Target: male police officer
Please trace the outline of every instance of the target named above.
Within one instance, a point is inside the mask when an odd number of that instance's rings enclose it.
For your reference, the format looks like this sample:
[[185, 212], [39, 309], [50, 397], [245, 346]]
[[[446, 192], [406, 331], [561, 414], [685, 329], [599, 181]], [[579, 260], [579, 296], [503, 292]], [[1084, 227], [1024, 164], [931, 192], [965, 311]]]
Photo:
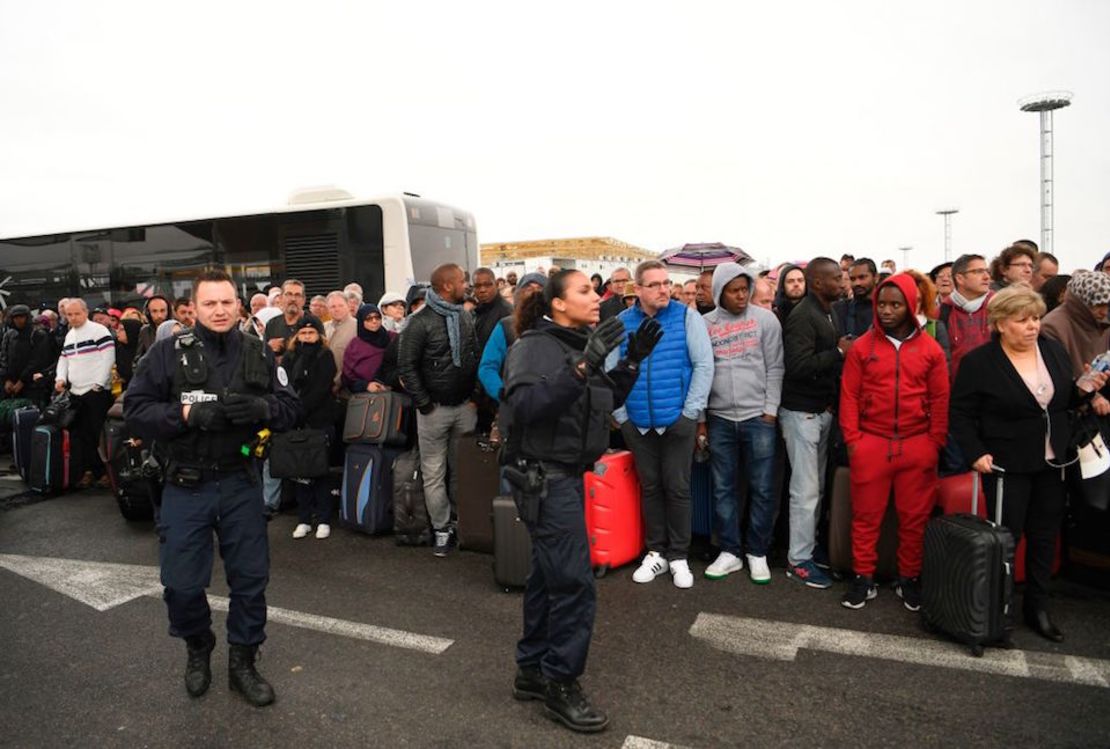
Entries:
[[236, 288], [223, 270], [205, 270], [195, 279], [193, 289], [197, 317], [195, 329], [156, 343], [145, 356], [126, 393], [124, 416], [132, 433], [145, 440], [156, 440], [165, 459], [165, 481], [159, 526], [161, 575], [170, 623], [170, 635], [186, 639], [188, 657], [184, 684], [192, 697], [203, 695], [211, 682], [210, 655], [216, 643], [205, 589], [210, 583], [212, 564], [212, 530], [216, 531], [230, 589], [230, 606], [227, 620], [230, 688], [257, 707], [272, 703], [275, 691], [253, 667], [257, 648], [265, 638], [266, 607], [265, 592], [269, 571], [268, 543], [259, 476], [249, 457], [249, 445], [263, 427], [279, 431], [292, 428], [301, 417], [301, 407], [286, 378], [266, 357], [260, 340], [239, 333]]

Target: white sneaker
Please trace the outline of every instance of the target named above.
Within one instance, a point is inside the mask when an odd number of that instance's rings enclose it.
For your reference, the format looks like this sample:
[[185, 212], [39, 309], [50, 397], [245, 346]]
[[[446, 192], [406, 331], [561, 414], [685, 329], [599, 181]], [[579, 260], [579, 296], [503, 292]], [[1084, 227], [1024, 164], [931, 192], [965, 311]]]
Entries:
[[771, 575], [767, 561], [766, 556], [759, 556], [745, 555], [748, 561], [749, 575], [752, 582], [761, 585], [770, 583], [771, 579]]
[[712, 580], [718, 580], [726, 578], [729, 574], [739, 571], [743, 569], [743, 561], [735, 555], [726, 551], [721, 551], [718, 556], [704, 572], [705, 577]]
[[678, 588], [683, 589], [687, 589], [693, 586], [694, 579], [689, 567], [687, 560], [675, 560], [670, 563], [670, 569], [674, 585]]
[[330, 526], [327, 524], [319, 524], [316, 531], [315, 536], [316, 539], [327, 539], [330, 535]]
[[292, 534], [293, 539], [305, 538], [312, 529], [310, 525], [302, 523], [297, 525]]
[[659, 575], [668, 571], [669, 567], [667, 560], [656, 552], [649, 552], [644, 558], [639, 568], [634, 572], [633, 577], [634, 582], [641, 583], [647, 583], [652, 581]]

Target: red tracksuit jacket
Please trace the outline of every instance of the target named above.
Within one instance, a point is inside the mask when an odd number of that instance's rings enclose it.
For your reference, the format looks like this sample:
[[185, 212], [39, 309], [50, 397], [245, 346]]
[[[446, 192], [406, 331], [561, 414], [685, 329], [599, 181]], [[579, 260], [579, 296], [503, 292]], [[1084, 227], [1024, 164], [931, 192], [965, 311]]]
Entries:
[[[897, 349], [884, 333], [876, 313], [873, 327], [854, 342], [845, 359], [842, 378], [839, 419], [845, 443], [850, 446], [858, 442], [864, 433], [890, 440], [892, 451], [896, 440], [927, 433], [939, 449], [945, 445], [948, 425], [949, 379], [945, 355], [940, 345], [918, 325], [916, 332]], [[911, 310], [916, 309], [918, 294], [913, 278], [903, 274], [896, 274], [875, 289], [875, 301], [882, 286], [893, 283], [902, 291]]]

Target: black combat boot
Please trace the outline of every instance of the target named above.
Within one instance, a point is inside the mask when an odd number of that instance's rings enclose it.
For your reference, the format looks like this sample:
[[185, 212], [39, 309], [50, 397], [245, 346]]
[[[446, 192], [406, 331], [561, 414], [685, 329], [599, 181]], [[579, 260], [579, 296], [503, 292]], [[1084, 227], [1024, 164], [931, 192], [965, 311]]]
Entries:
[[539, 667], [531, 666], [523, 666], [518, 668], [513, 687], [513, 697], [519, 701], [542, 700], [546, 699], [546, 690], [547, 680], [543, 675]]
[[206, 693], [211, 683], [210, 656], [215, 646], [215, 634], [210, 630], [202, 634], [191, 636], [185, 638], [187, 649], [187, 662], [185, 676], [185, 684], [190, 697], [199, 697]]
[[600, 732], [605, 729], [609, 721], [608, 716], [602, 711], [591, 706], [583, 693], [576, 679], [566, 682], [548, 680], [545, 698], [545, 710], [548, 716], [574, 731], [586, 733]]
[[257, 707], [269, 705], [275, 700], [275, 694], [273, 688], [258, 672], [254, 666], [258, 646], [231, 645], [229, 649], [229, 688], [233, 691], [240, 692], [248, 702]]

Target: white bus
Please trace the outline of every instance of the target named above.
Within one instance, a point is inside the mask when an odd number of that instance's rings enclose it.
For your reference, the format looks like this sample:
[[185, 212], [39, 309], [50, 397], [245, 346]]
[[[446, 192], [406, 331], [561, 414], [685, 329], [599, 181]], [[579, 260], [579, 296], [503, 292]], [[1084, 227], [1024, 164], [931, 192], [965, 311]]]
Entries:
[[189, 219], [0, 240], [0, 308], [23, 302], [33, 308], [53, 306], [59, 298], [81, 296], [92, 306], [138, 302], [157, 293], [171, 299], [188, 296], [196, 272], [207, 267], [223, 267], [231, 273], [243, 298], [292, 277], [306, 283], [306, 295], [324, 294], [355, 281], [363, 286], [366, 301], [373, 303], [387, 290], [403, 294], [413, 282], [427, 282], [434, 267], [452, 261], [471, 273], [478, 267], [479, 251], [474, 218], [470, 213], [407, 194], [360, 200], [335, 187], [295, 192], [287, 205], [265, 213]]

